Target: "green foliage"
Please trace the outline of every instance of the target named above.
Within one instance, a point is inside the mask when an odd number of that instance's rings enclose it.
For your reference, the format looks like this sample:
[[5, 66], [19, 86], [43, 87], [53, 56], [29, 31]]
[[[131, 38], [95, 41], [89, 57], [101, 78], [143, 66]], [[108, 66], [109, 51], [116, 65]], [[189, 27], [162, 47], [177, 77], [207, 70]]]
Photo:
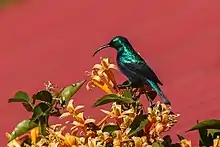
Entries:
[[17, 125], [11, 134], [11, 136], [9, 140], [9, 142], [19, 136], [23, 134], [36, 127], [37, 127], [37, 124], [33, 122], [32, 122], [29, 120], [23, 120], [23, 121], [17, 124]]
[[60, 98], [60, 101], [61, 105], [65, 105], [69, 100], [82, 86], [86, 81], [87, 80], [84, 80], [78, 83], [73, 84], [63, 88], [60, 93], [58, 97]]
[[43, 118], [41, 117], [46, 116], [50, 114], [48, 113], [50, 110], [51, 109], [50, 106], [44, 103], [40, 103], [34, 107], [33, 114], [31, 120], [31, 121], [35, 121], [39, 119], [40, 117]]
[[52, 103], [52, 97], [51, 93], [45, 90], [39, 92], [38, 93], [33, 95], [33, 98], [41, 101], [46, 102], [50, 104]]
[[130, 127], [131, 129], [128, 135], [131, 136], [139, 132], [143, 129], [144, 129], [144, 128], [147, 124], [148, 123], [147, 116], [148, 115], [139, 114], [141, 115], [137, 115], [133, 121]]
[[213, 145], [213, 141], [217, 136], [218, 135], [220, 134], [220, 120], [213, 119], [211, 120], [205, 120], [201, 122], [196, 122], [198, 123], [186, 132], [197, 130], [199, 132], [200, 138], [199, 142], [199, 146], [211, 146]]
[[110, 133], [116, 130], [117, 130], [121, 129], [117, 126], [119, 125], [105, 125], [102, 130], [104, 132], [109, 132]]
[[152, 147], [164, 147], [164, 145], [156, 142], [155, 141], [152, 145]]
[[220, 129], [220, 120], [217, 120], [213, 119], [211, 120], [206, 120], [201, 122], [197, 124], [193, 127], [186, 132], [191, 131], [202, 129]]
[[[64, 88], [59, 92], [58, 93], [60, 99], [57, 100], [57, 94], [53, 93], [54, 92], [44, 90], [40, 91], [33, 95], [32, 100], [33, 98], [33, 102], [31, 104], [28, 94], [22, 91], [19, 91], [15, 93], [14, 97], [9, 99], [8, 103], [15, 102], [21, 102], [24, 107], [27, 111], [32, 113], [32, 117], [21, 122], [16, 126], [11, 134], [11, 136], [9, 140], [9, 142], [14, 139], [27, 132], [35, 127], [39, 127], [39, 131], [41, 135], [46, 136], [47, 134], [48, 121], [50, 116], [60, 116], [60, 109], [64, 109], [63, 104], [64, 104], [69, 101], [69, 100], [82, 86], [85, 82], [85, 80], [84, 80], [80, 82]], [[61, 103], [61, 107], [56, 106]], [[37, 100], [39, 102], [35, 105], [34, 105]]]
[[132, 96], [132, 92], [130, 90], [126, 90], [123, 92], [123, 96], [127, 98], [130, 98], [131, 100]]
[[29, 98], [28, 94], [22, 91], [18, 91], [18, 93], [17, 91], [15, 95], [12, 99], [11, 97], [8, 102], [10, 103], [13, 102], [23, 102], [28, 103], [29, 102]]
[[135, 101], [133, 100], [130, 98], [129, 98], [115, 94], [109, 94], [107, 95], [106, 95], [97, 100], [93, 106], [94, 107], [100, 106], [106, 104], [114, 102], [123, 103], [121, 104], [125, 103], [124, 104], [132, 103]]

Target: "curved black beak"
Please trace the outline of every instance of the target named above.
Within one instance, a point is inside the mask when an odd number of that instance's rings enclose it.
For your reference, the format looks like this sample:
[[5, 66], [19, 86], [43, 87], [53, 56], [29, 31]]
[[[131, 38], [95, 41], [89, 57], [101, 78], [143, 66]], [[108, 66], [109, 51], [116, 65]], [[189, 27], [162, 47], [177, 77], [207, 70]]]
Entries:
[[100, 51], [108, 47], [110, 47], [110, 45], [108, 44], [106, 44], [101, 46], [94, 52], [93, 56], [94, 56]]

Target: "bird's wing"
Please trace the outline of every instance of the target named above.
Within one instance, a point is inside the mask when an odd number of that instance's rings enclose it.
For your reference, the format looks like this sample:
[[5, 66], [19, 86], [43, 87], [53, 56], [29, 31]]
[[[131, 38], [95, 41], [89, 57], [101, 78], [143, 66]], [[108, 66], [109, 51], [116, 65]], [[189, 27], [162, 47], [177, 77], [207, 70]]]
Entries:
[[124, 64], [124, 68], [125, 67], [129, 70], [137, 74], [137, 76], [141, 76], [146, 78], [157, 83], [161, 85], [163, 85], [161, 81], [158, 78], [151, 68], [145, 63], [144, 62], [141, 62], [137, 63], [121, 63]]

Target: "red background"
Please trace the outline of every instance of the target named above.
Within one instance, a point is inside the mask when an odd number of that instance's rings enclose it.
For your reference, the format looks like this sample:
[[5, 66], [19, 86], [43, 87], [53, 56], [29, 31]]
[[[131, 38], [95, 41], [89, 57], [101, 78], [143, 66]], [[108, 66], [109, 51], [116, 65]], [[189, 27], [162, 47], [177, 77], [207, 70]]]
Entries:
[[[174, 111], [181, 114], [179, 122], [171, 131], [172, 134], [180, 133], [189, 139], [193, 139], [195, 144], [196, 133], [183, 133], [199, 120], [213, 118], [219, 118], [220, 88], [220, 82], [219, 78], [220, 68], [220, 0], [190, 0], [178, 1], [174, 0], [166, 1], [138, 1], [140, 2], [110, 0], [112, 1], [79, 1], [67, 0], [63, 1], [53, 0], [30, 0], [17, 5], [8, 7], [0, 13], [0, 60], [1, 74], [0, 78], [1, 86], [1, 119], [0, 123], [1, 137], [0, 146], [5, 146], [7, 138], [3, 135], [7, 131], [12, 131], [13, 127], [20, 121], [29, 116], [20, 105], [15, 103], [11, 104], [7, 103], [8, 99], [18, 90], [23, 90], [31, 94], [44, 87], [43, 82], [49, 80], [57, 84], [61, 87], [75, 82], [85, 78], [84, 70], [90, 70], [93, 64], [99, 62], [99, 57], [92, 58], [92, 54], [97, 47], [107, 42], [115, 35], [122, 35], [127, 37], [131, 41], [134, 46], [150, 64], [164, 84], [163, 89], [167, 96], [172, 102]], [[75, 97], [77, 104], [83, 104], [87, 107], [85, 111], [86, 114], [96, 118], [103, 115], [99, 110], [100, 108], [90, 110], [94, 100], [104, 94], [95, 89], [91, 92], [87, 92], [84, 87]], [[112, 49], [100, 52], [99, 56], [105, 56], [109, 57], [114, 61], [116, 52]], [[124, 76], [120, 76], [119, 80], [124, 80]]]

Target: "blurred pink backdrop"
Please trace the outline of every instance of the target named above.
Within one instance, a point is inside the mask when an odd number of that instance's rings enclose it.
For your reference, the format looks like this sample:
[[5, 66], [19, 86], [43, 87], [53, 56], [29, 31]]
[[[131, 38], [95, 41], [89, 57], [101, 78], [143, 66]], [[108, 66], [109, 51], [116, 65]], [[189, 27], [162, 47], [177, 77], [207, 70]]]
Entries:
[[[214, 118], [220, 118], [220, 82], [219, 78], [220, 72], [220, 1], [216, 0], [190, 0], [178, 1], [174, 0], [166, 1], [119, 1], [115, 0], [107, 1], [79, 1], [67, 0], [63, 1], [57, 0], [29, 0], [19, 4], [10, 6], [0, 12], [0, 63], [1, 71], [0, 75], [1, 89], [1, 105], [0, 109], [1, 117], [0, 125], [1, 127], [0, 146], [5, 146], [7, 142], [5, 132], [11, 132], [14, 126], [20, 121], [31, 116], [17, 103], [8, 104], [7, 101], [18, 90], [27, 91], [30, 95], [40, 89], [44, 88], [43, 82], [50, 80], [61, 87], [81, 80], [85, 78], [85, 71], [90, 70], [94, 63], [99, 62], [99, 57], [92, 58], [92, 54], [96, 48], [110, 40], [113, 36], [120, 35], [126, 36], [131, 42], [135, 48], [150, 64], [164, 84], [163, 89], [168, 98], [171, 100], [173, 111], [181, 114], [178, 124], [169, 132], [176, 138], [176, 133], [181, 134], [194, 141], [193, 145], [197, 144], [197, 133], [183, 133], [199, 120]], [[99, 98], [103, 93], [94, 88], [92, 92], [87, 92], [84, 86], [75, 97], [76, 104], [84, 104], [86, 107], [85, 113], [89, 116], [97, 118], [104, 115], [98, 110], [101, 108], [90, 109], [95, 99]], [[106, 57], [110, 57], [115, 63], [115, 52], [112, 48], [100, 53], [99, 56]], [[123, 81], [125, 77], [117, 73], [119, 81]], [[52, 122], [59, 122], [58, 119]]]

